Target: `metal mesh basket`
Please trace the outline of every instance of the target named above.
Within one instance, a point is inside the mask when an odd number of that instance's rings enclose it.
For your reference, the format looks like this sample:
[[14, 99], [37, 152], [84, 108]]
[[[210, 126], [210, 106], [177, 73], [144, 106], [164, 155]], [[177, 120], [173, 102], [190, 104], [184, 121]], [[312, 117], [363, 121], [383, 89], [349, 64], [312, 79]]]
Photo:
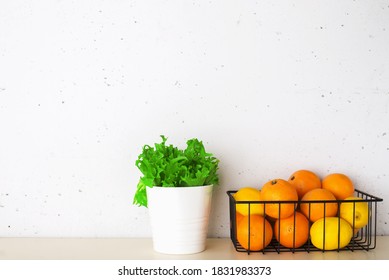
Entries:
[[[283, 252], [298, 252], [303, 251], [307, 252], [314, 251], [326, 251], [325, 248], [321, 249], [313, 245], [310, 236], [305, 244], [299, 247], [292, 246], [291, 248], [281, 245], [274, 236], [274, 233], [269, 245], [260, 250], [252, 250], [250, 247], [250, 240], [248, 247], [244, 248], [239, 242], [237, 236], [237, 215], [236, 208], [237, 204], [246, 204], [248, 207], [248, 212], [250, 216], [250, 211], [255, 204], [262, 204], [265, 209], [268, 204], [278, 204], [279, 209], [281, 210], [281, 205], [288, 203], [289, 204], [294, 204], [297, 210], [302, 203], [308, 203], [309, 210], [314, 203], [319, 203], [324, 204], [324, 216], [327, 203], [337, 203], [340, 210], [340, 203], [351, 203], [354, 210], [357, 202], [366, 202], [368, 206], [368, 223], [358, 230], [355, 226], [355, 217], [352, 223], [350, 223], [354, 234], [347, 246], [343, 247], [339, 246], [340, 232], [335, 233], [338, 239], [338, 247], [332, 250], [339, 251], [370, 250], [376, 247], [377, 204], [377, 202], [383, 201], [383, 199], [366, 193], [356, 189], [354, 195], [360, 199], [328, 201], [323, 200], [307, 201], [236, 201], [233, 195], [238, 191], [233, 191], [227, 191], [229, 199], [230, 227], [230, 237], [234, 246], [236, 251], [249, 253], [254, 252], [263, 252], [261, 253], [274, 252], [280, 253]], [[275, 219], [270, 219], [266, 216], [264, 217], [271, 223], [273, 231], [279, 230], [274, 225]], [[326, 238], [324, 230], [323, 232], [323, 246]], [[248, 228], [250, 228], [250, 218], [249, 220]], [[339, 209], [336, 216], [339, 217]], [[264, 223], [261, 225], [256, 225], [265, 227]], [[251, 240], [248, 235], [246, 239]], [[340, 226], [338, 226], [338, 231], [340, 231]], [[247, 234], [250, 235], [250, 229]]]

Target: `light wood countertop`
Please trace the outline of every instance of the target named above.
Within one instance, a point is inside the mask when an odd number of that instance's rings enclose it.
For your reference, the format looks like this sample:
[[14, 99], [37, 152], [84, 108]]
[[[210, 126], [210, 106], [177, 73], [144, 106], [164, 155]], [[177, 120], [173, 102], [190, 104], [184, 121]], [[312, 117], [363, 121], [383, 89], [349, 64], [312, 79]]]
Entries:
[[278, 253], [274, 252], [258, 253], [259, 252], [249, 254], [241, 252], [237, 252], [229, 238], [211, 238], [207, 240], [207, 246], [206, 250], [200, 253], [188, 255], [168, 255], [155, 252], [152, 247], [152, 240], [149, 238], [0, 238], [0, 260], [258, 260], [351, 260], [355, 259], [364, 260], [389, 260], [389, 236], [377, 236], [377, 241], [376, 248], [368, 251], [328, 251], [324, 252], [318, 251], [308, 253], [306, 252], [284, 252]]

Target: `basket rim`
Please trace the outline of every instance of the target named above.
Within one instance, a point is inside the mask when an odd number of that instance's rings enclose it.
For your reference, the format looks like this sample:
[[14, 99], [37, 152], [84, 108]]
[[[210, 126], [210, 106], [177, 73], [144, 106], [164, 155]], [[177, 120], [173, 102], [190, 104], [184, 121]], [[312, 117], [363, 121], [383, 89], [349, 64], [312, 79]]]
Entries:
[[355, 189], [355, 193], [363, 195], [367, 197], [366, 198], [358, 199], [354, 199], [344, 200], [340, 199], [332, 200], [311, 200], [307, 201], [295, 200], [282, 200], [266, 201], [262, 200], [258, 201], [249, 201], [251, 200], [245, 201], [237, 201], [233, 195], [233, 194], [237, 192], [239, 190], [229, 190], [226, 192], [230, 198], [234, 201], [235, 204], [261, 204], [288, 203], [321, 203], [344, 203], [365, 202], [382, 202], [383, 198], [378, 197], [359, 190], [360, 189]]

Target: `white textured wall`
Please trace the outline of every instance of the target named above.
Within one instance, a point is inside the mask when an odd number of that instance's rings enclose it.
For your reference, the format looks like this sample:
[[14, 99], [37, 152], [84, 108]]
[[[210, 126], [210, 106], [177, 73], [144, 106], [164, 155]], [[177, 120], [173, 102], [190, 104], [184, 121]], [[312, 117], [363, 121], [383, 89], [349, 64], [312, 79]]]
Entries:
[[378, 234], [389, 234], [389, 10], [389, 1], [178, 1], [81, 0], [77, 1], [21, 1], [1, 0], [0, 5], [0, 236], [151, 236], [147, 210], [132, 205], [132, 197], [140, 174], [133, 164], [143, 145], [158, 142], [160, 133], [169, 136], [169, 142], [182, 146], [188, 138], [197, 137], [221, 160], [220, 169], [221, 184], [215, 193], [210, 230], [210, 236], [228, 236], [228, 205], [226, 191], [249, 185], [259, 187], [268, 180], [279, 177], [287, 179], [293, 171], [303, 168], [310, 169], [323, 176], [331, 172], [344, 172], [353, 179], [358, 188], [385, 199], [379, 204]]

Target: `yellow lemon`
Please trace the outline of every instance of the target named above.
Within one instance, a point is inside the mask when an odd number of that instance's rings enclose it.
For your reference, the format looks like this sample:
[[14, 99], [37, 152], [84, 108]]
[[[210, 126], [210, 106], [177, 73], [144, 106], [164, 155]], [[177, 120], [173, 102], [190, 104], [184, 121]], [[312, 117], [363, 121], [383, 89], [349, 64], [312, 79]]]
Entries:
[[[342, 202], [340, 205], [340, 217], [346, 220], [349, 224], [355, 228], [353, 229], [359, 229], [363, 227], [368, 224], [369, 216], [369, 209], [368, 204], [366, 201], [354, 202], [350, 201], [352, 202]], [[362, 198], [358, 197], [349, 197], [345, 199], [345, 201], [350, 200], [362, 200]]]
[[[250, 202], [259, 201], [261, 200], [260, 195], [260, 190], [250, 187], [246, 187], [239, 189], [234, 195], [234, 197], [237, 202], [240, 201], [246, 201]], [[264, 204], [248, 203], [236, 203], [236, 209], [237, 213], [239, 213], [245, 216], [247, 216], [249, 213], [252, 214], [264, 215]]]
[[322, 250], [334, 250], [342, 248], [349, 244], [353, 235], [353, 231], [351, 226], [348, 222], [341, 218], [337, 217], [326, 217], [318, 220], [312, 224], [310, 231], [310, 235], [312, 244], [316, 247]]

